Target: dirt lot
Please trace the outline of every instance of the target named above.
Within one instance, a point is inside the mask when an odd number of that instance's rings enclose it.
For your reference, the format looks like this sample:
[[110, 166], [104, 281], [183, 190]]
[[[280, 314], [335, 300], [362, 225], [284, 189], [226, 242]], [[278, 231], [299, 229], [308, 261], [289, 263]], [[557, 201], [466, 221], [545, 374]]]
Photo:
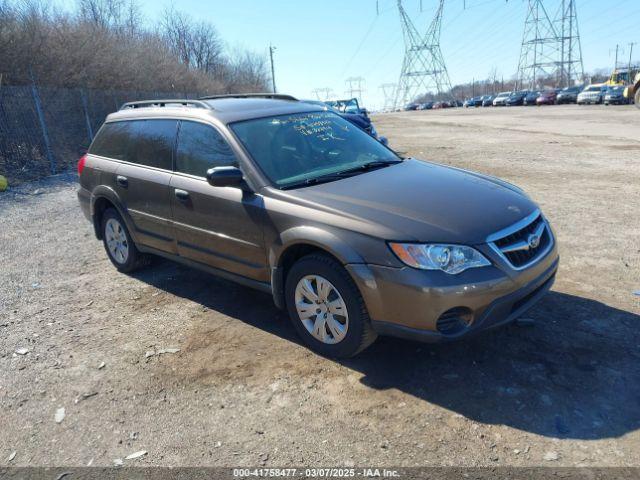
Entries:
[[[495, 465], [640, 465], [640, 297], [633, 294], [640, 289], [640, 112], [630, 107], [565, 107], [413, 112], [378, 116], [375, 123], [395, 147], [412, 155], [496, 175], [523, 187], [539, 202], [557, 230], [563, 260], [554, 291], [527, 315], [536, 325], [508, 327], [459, 344], [430, 346], [383, 338], [355, 360], [338, 362], [320, 358], [299, 345], [284, 315], [274, 308], [269, 296], [163, 261], [132, 277], [116, 273], [77, 206], [72, 178], [49, 179], [0, 196], [0, 465], [112, 465], [114, 460], [142, 450], [149, 453], [124, 465], [316, 465], [328, 466]], [[166, 348], [181, 350], [147, 357], [146, 352]], [[64, 407], [65, 418], [58, 424], [54, 415]]]

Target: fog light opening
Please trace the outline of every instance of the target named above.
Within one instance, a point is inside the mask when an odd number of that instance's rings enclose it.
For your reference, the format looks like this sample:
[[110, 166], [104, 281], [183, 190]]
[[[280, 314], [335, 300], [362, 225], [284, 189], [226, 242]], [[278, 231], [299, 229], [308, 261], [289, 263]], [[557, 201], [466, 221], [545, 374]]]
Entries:
[[471, 309], [464, 307], [455, 307], [444, 312], [438, 319], [436, 325], [437, 330], [444, 335], [455, 335], [467, 329], [471, 324], [473, 320], [473, 315]]

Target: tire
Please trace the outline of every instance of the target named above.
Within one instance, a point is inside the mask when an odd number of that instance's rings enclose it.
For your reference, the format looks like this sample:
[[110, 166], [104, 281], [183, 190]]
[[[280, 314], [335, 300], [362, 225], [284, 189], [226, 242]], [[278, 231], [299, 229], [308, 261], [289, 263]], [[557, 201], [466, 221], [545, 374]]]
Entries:
[[[285, 298], [290, 319], [296, 331], [306, 345], [314, 351], [324, 356], [336, 358], [347, 358], [355, 356], [374, 342], [378, 336], [372, 327], [364, 301], [357, 287], [344, 267], [327, 255], [311, 254], [300, 259], [291, 268], [285, 281]], [[332, 311], [326, 308], [330, 304], [340, 304], [346, 308], [346, 315], [338, 314], [343, 308]], [[329, 293], [325, 297], [326, 303], [322, 303], [323, 295], [319, 295], [319, 281]], [[302, 311], [314, 312], [306, 316], [299, 314], [299, 305], [303, 305]], [[321, 315], [324, 315], [324, 322], [318, 329], [318, 320], [322, 320]], [[311, 289], [311, 297], [304, 295]], [[315, 295], [317, 302], [310, 299]], [[324, 342], [319, 336], [326, 337]]]
[[639, 108], [640, 110], [640, 84], [636, 89], [635, 95], [634, 98], [636, 108]]
[[[149, 257], [139, 252], [131, 238], [125, 223], [119, 213], [111, 207], [103, 212], [101, 227], [102, 238], [104, 247], [108, 257], [117, 270], [123, 273], [129, 273], [149, 264]], [[112, 245], [115, 241], [116, 246]]]

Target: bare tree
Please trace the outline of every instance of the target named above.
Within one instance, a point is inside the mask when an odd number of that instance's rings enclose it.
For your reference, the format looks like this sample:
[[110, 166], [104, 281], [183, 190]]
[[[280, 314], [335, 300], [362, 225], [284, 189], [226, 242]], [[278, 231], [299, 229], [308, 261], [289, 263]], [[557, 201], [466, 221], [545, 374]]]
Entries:
[[221, 93], [227, 91], [266, 90], [268, 84], [263, 58], [240, 50], [226, 56], [223, 42], [214, 26], [205, 22], [195, 22], [187, 15], [174, 9], [168, 9], [158, 30], [144, 29], [139, 7], [135, 0], [77, 0], [75, 12], [54, 9], [47, 0], [0, 0], [0, 71], [3, 75], [3, 84], [30, 84], [32, 71], [39, 83], [54, 86], [105, 89], [122, 89], [160, 91]]
[[208, 73], [213, 72], [221, 59], [223, 49], [222, 42], [214, 26], [205, 22], [194, 22], [192, 18], [171, 6], [164, 11], [162, 23], [165, 37], [171, 49], [177, 56], [183, 64], [190, 68], [194, 68]]

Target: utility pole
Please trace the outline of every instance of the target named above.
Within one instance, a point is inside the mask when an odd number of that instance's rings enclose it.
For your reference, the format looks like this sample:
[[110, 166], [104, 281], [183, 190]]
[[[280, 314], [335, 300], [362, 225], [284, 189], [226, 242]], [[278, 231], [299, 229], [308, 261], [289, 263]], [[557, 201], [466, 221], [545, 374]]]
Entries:
[[549, 11], [545, 6], [545, 0], [528, 0], [517, 78], [516, 89], [528, 88], [534, 89], [545, 80], [554, 78], [558, 86], [570, 86], [574, 80], [584, 79], [584, 71], [577, 18], [576, 0], [562, 0], [558, 13], [554, 16], [550, 15]]
[[401, 108], [420, 95], [430, 93], [453, 100], [451, 93], [451, 83], [440, 47], [440, 39], [444, 0], [440, 0], [436, 12], [428, 29], [424, 35], [420, 35], [417, 29], [402, 4], [402, 0], [396, 0], [404, 36], [405, 50], [404, 58], [394, 103], [395, 108]]
[[270, 44], [269, 48], [270, 58], [271, 70], [272, 84], [273, 94], [277, 93], [275, 77], [274, 58], [274, 52], [277, 48]]
[[632, 56], [633, 48], [636, 43], [637, 42], [630, 42], [629, 44], [630, 50], [629, 57], [628, 70], [628, 74], [627, 72], [628, 79], [627, 83], [630, 84], [633, 82], [633, 78], [631, 76], [632, 60]]
[[615, 56], [614, 71], [617, 70], [618, 64], [618, 58], [619, 46], [620, 45], [616, 44]]

